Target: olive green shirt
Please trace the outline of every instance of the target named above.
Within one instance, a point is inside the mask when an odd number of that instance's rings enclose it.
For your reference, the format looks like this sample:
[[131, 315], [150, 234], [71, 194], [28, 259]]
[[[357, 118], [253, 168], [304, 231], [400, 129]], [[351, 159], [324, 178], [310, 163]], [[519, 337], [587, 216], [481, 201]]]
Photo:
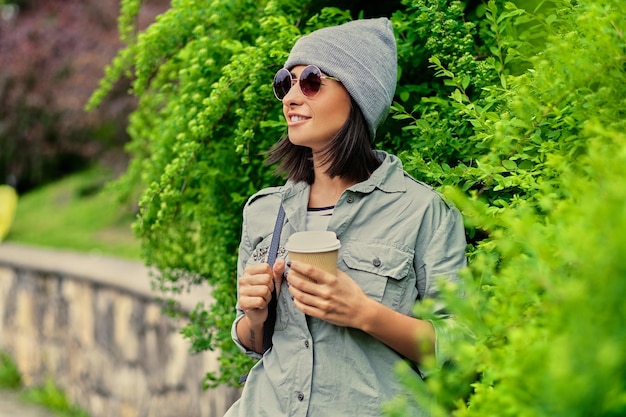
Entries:
[[[427, 298], [434, 299], [441, 319], [431, 321], [436, 328], [436, 359], [441, 363], [449, 357], [450, 337], [448, 330], [453, 323], [439, 297], [438, 277], [461, 284], [456, 273], [465, 265], [466, 240], [460, 212], [448, 204], [430, 187], [413, 179], [403, 171], [401, 162], [397, 157], [378, 151], [382, 163], [367, 180], [350, 187], [339, 197], [327, 229], [334, 231], [341, 242], [338, 267], [356, 281], [368, 296], [399, 312], [411, 316], [415, 302]], [[397, 352], [360, 330], [338, 326], [306, 316], [295, 307], [284, 280], [277, 305], [277, 316], [272, 347], [262, 356], [247, 350], [238, 339], [235, 325], [245, 315], [237, 304], [237, 316], [232, 328], [232, 338], [243, 352], [259, 360], [251, 370], [240, 398], [227, 413], [227, 417], [238, 416], [297, 417], [380, 416], [382, 402], [404, 392], [394, 373], [394, 364], [403, 359]], [[285, 186], [265, 189], [251, 197], [244, 208], [242, 237], [239, 251], [238, 276], [242, 276], [245, 266], [266, 261], [278, 208], [282, 202], [287, 216], [281, 236], [278, 257], [286, 257], [284, 245], [291, 233], [305, 230], [310, 187], [305, 183], [287, 182]], [[415, 415], [428, 415], [428, 404], [421, 404]]]

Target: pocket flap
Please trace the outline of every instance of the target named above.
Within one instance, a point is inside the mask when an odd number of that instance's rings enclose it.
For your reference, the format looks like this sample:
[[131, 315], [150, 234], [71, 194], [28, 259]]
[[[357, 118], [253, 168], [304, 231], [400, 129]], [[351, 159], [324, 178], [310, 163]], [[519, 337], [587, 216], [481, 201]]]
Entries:
[[373, 242], [365, 242], [351, 241], [344, 250], [343, 259], [347, 266], [352, 269], [364, 271], [398, 280], [407, 276], [409, 272], [410, 264], [413, 258], [413, 252], [410, 250], [405, 250], [392, 246], [381, 243]]

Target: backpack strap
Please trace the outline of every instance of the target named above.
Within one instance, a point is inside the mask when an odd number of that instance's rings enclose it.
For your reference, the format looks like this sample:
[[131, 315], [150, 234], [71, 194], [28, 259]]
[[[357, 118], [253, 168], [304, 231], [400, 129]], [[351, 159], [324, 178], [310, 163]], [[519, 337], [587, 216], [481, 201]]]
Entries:
[[[272, 292], [272, 297], [268, 305], [268, 316], [266, 322], [264, 323], [263, 346], [263, 352], [267, 351], [272, 345], [272, 338], [274, 330], [277, 312], [277, 296], [276, 287]], [[280, 238], [284, 222], [285, 212], [282, 203], [279, 208], [268, 255], [268, 263], [272, 269], [273, 268], [277, 255], [280, 242]]]

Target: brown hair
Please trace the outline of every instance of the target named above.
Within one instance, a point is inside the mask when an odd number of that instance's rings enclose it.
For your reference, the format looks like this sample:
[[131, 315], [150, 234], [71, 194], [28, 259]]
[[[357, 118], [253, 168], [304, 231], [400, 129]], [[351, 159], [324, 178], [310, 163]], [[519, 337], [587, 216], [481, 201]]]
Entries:
[[[367, 123], [361, 111], [351, 97], [351, 109], [347, 121], [322, 151], [322, 164], [330, 163], [329, 168], [325, 171], [331, 178], [341, 177], [359, 182], [364, 181], [381, 164], [374, 152]], [[286, 174], [289, 179], [295, 182], [305, 181], [309, 184], [314, 183], [312, 152], [310, 148], [292, 144], [287, 134], [266, 153], [266, 163], [271, 164], [279, 163], [275, 171], [280, 174]]]

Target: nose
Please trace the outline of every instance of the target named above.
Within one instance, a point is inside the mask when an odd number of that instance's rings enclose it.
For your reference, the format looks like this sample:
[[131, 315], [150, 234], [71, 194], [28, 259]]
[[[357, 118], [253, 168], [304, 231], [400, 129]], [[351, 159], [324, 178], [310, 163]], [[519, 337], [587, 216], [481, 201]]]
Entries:
[[296, 80], [292, 81], [292, 85], [290, 89], [284, 97], [282, 101], [284, 105], [299, 104], [302, 102], [303, 96], [298, 84], [300, 80]]

